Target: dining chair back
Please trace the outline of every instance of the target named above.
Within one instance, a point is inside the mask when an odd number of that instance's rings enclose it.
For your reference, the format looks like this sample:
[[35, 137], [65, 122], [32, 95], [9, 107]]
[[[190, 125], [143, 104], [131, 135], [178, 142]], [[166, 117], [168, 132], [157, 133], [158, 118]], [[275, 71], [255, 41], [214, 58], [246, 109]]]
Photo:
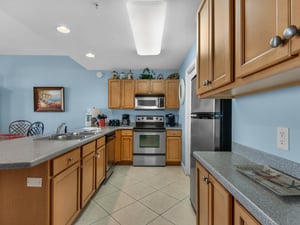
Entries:
[[43, 135], [44, 130], [44, 126], [43, 122], [39, 121], [32, 123], [27, 132], [27, 136], [34, 136]]
[[27, 134], [27, 132], [31, 124], [31, 122], [26, 120], [18, 120], [11, 122], [9, 126], [9, 133], [12, 134], [18, 134], [26, 136]]

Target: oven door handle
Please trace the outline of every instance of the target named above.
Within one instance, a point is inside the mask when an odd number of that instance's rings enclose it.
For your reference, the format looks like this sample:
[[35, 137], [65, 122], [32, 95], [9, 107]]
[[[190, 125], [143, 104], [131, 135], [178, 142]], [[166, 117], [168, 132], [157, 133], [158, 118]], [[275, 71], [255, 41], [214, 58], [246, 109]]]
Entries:
[[165, 129], [161, 129], [157, 128], [159, 129], [154, 129], [140, 128], [134, 128], [134, 130], [133, 128], [134, 132], [165, 132]]

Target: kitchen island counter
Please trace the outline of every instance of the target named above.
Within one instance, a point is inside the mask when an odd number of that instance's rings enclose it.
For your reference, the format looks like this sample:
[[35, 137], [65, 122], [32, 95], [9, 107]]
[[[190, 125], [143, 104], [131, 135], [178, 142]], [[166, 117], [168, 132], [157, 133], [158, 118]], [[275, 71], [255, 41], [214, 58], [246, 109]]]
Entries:
[[257, 183], [251, 180], [237, 171], [236, 166], [243, 165], [255, 165], [260, 162], [251, 161], [242, 155], [231, 152], [194, 152], [194, 157], [230, 192], [233, 197], [237, 200], [263, 225], [298, 225], [300, 220], [300, 196], [292, 197], [281, 197], [273, 193]]
[[[78, 140], [39, 140], [42, 138], [35, 136], [31, 137], [27, 137], [4, 141], [0, 141], [0, 169], [9, 169], [28, 168], [33, 167], [44, 162], [54, 158], [67, 152], [75, 148], [83, 145], [107, 134], [118, 129], [124, 129], [124, 127], [110, 127], [108, 126], [103, 128], [102, 127], [102, 131], [96, 134], [84, 139]], [[130, 129], [127, 126], [126, 129]]]

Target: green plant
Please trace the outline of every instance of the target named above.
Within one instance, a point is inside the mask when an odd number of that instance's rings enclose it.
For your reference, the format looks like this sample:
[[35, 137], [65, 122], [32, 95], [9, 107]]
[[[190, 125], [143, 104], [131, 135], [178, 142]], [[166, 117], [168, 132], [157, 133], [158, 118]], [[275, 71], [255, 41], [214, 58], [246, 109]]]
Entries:
[[149, 69], [150, 68], [145, 68], [141, 74], [140, 75], [140, 79], [154, 79], [155, 73], [154, 71]]

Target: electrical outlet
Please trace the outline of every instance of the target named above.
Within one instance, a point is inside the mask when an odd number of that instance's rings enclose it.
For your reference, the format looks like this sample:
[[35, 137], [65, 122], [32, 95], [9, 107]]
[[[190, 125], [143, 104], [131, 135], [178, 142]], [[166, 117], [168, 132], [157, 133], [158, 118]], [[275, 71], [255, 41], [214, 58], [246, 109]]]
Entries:
[[282, 150], [289, 151], [289, 129], [284, 127], [277, 127], [277, 148]]
[[38, 178], [31, 177], [27, 177], [27, 187], [42, 187], [42, 178], [36, 177]]

